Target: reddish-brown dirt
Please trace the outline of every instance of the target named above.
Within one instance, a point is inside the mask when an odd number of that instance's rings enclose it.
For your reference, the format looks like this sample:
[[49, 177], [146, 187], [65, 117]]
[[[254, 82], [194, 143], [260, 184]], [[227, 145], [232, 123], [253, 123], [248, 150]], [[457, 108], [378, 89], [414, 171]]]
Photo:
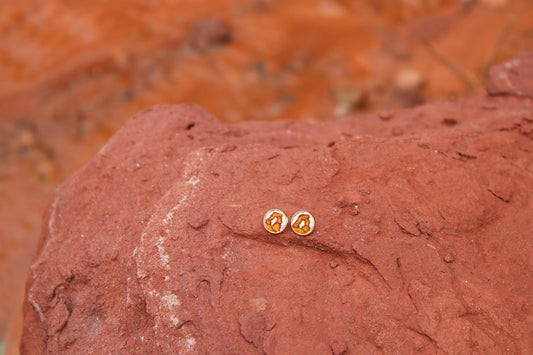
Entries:
[[[489, 65], [509, 58], [522, 49], [533, 48], [533, 3], [527, 0], [429, 1], [418, 0], [378, 1], [319, 0], [315, 1], [238, 0], [206, 1], [93, 1], [80, 4], [66, 1], [0, 0], [0, 193], [0, 339], [5, 337], [10, 319], [19, 307], [23, 283], [40, 228], [40, 217], [57, 184], [87, 162], [113, 133], [135, 112], [155, 104], [187, 102], [197, 103], [226, 122], [288, 118], [312, 122], [327, 121], [354, 112], [383, 112], [431, 101], [483, 94]], [[16, 340], [19, 327], [13, 325], [11, 333]]]

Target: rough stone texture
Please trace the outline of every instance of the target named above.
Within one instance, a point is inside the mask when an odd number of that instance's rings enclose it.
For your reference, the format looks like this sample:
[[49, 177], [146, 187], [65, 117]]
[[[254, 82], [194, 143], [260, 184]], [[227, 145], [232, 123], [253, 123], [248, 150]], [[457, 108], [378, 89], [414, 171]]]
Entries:
[[533, 87], [532, 83], [533, 79], [533, 51], [526, 51], [528, 52], [523, 52], [513, 59], [499, 65], [496, 65], [491, 68], [487, 88], [488, 93], [492, 95], [509, 95], [524, 96], [533, 98]]
[[[531, 98], [508, 95], [438, 103], [387, 115], [356, 116], [316, 125], [285, 121], [224, 125], [198, 107], [187, 105], [157, 107], [141, 112], [128, 122], [88, 164], [60, 187], [44, 219], [42, 235], [27, 284], [21, 353], [244, 353], [292, 354], [427, 353], [533, 353], [533, 220], [531, 216], [533, 197], [533, 115]], [[312, 211], [318, 224], [314, 234], [301, 238], [289, 230], [273, 236], [262, 228], [262, 215], [271, 208], [280, 208], [290, 216], [300, 209]], [[532, 84], [515, 78], [523, 93], [532, 91]], [[505, 87], [494, 79], [491, 93], [505, 92]]]

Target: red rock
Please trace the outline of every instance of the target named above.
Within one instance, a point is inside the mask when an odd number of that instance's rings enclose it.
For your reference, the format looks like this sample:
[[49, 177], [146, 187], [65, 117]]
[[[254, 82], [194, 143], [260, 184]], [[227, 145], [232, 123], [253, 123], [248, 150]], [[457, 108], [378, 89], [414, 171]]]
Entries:
[[213, 47], [225, 44], [231, 41], [233, 36], [230, 26], [225, 22], [217, 18], [207, 18], [199, 21], [193, 25], [189, 32], [188, 42], [192, 48], [200, 52], [203, 52]]
[[494, 66], [490, 69], [487, 90], [490, 95], [508, 95], [523, 96], [533, 98], [533, 51], [524, 51], [516, 57], [504, 63]]
[[[532, 116], [530, 100], [526, 97], [504, 96], [442, 102], [395, 113], [393, 121], [377, 120], [372, 114], [314, 125], [285, 121], [224, 125], [195, 105], [159, 106], [139, 113], [123, 127], [89, 163], [61, 186], [43, 219], [43, 230], [27, 284], [21, 353], [136, 353], [335, 353], [492, 352], [533, 353], [533, 276], [531, 233], [533, 226], [531, 215], [533, 177], [532, 138], [524, 132], [524, 115]], [[307, 237], [299, 237], [289, 229], [278, 235], [269, 234], [262, 226], [262, 215], [271, 208], [280, 208], [289, 216], [299, 210], [309, 210], [316, 219], [316, 230]], [[391, 123], [403, 131], [403, 136], [392, 136]], [[458, 123], [451, 125], [441, 123], [452, 116]]]

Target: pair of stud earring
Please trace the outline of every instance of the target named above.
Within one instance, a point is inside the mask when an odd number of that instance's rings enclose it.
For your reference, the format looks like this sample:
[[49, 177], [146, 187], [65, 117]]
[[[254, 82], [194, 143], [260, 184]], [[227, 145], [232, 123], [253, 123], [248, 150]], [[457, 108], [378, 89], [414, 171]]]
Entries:
[[[279, 234], [285, 230], [289, 221], [287, 216], [283, 211], [276, 209], [270, 209], [265, 215], [263, 219], [263, 225], [267, 231], [273, 234]], [[291, 229], [297, 234], [301, 236], [306, 236], [312, 233], [315, 227], [315, 220], [311, 213], [304, 211], [300, 211], [295, 213], [291, 219]]]

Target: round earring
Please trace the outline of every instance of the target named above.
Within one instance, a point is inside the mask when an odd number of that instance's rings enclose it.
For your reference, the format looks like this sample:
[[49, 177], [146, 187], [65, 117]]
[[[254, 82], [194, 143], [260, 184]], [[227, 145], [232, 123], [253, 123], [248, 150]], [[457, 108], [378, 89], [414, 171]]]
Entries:
[[291, 227], [293, 231], [297, 234], [301, 236], [306, 236], [312, 233], [315, 227], [315, 220], [311, 213], [304, 211], [299, 211], [294, 214], [291, 220]]
[[263, 219], [263, 225], [267, 231], [273, 234], [278, 234], [284, 231], [288, 223], [288, 218], [283, 211], [276, 209], [270, 209], [265, 215]]

